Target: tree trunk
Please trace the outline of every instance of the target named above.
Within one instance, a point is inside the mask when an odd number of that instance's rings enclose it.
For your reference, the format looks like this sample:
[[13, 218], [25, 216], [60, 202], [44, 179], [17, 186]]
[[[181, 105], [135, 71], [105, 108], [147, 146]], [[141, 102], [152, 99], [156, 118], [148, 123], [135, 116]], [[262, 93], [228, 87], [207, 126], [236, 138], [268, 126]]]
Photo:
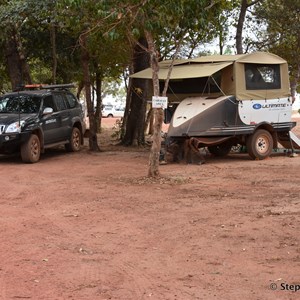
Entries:
[[219, 49], [220, 55], [223, 55], [224, 41], [224, 33], [222, 28], [221, 27], [220, 25], [219, 40]]
[[292, 103], [294, 103], [296, 99], [296, 96], [298, 84], [300, 76], [300, 64], [298, 64], [297, 69], [297, 70], [292, 77], [290, 84], [291, 91]]
[[[160, 177], [159, 166], [159, 161], [161, 146], [161, 139], [162, 125], [164, 118], [164, 112], [162, 108], [153, 108], [153, 115], [154, 119], [153, 128], [153, 134], [152, 145], [149, 158], [149, 162], [148, 177]], [[145, 30], [145, 35], [147, 40], [148, 46], [148, 50], [150, 53], [150, 62], [152, 70], [153, 94], [155, 96], [159, 96], [160, 92], [159, 77], [158, 78], [159, 67], [158, 62], [159, 60], [154, 41], [152, 34], [149, 31]], [[167, 77], [165, 81], [164, 87], [162, 92], [162, 96], [166, 97], [167, 91], [169, 84], [170, 78], [174, 63], [179, 51], [181, 42], [177, 42], [176, 49], [168, 71]]]
[[149, 130], [148, 134], [152, 134], [151, 135], [154, 133], [154, 114], [152, 110], [150, 114], [149, 126]]
[[21, 63], [21, 69], [23, 78], [25, 83], [32, 84], [32, 82], [29, 65], [27, 63], [26, 59], [25, 54], [21, 40], [21, 38], [19, 32], [16, 31], [15, 38], [16, 39], [17, 51], [18, 51]]
[[154, 129], [151, 149], [149, 157], [149, 161], [148, 176], [151, 177], [158, 177], [160, 176], [159, 167], [159, 161], [161, 146], [161, 132], [164, 115], [163, 114], [163, 109], [159, 108], [154, 108], [153, 110], [154, 120], [154, 124], [153, 129]]
[[[126, 99], [126, 103], [124, 115], [121, 129], [121, 133], [120, 138], [123, 144], [125, 144], [124, 141], [126, 129], [127, 122], [130, 110], [131, 102], [131, 98], [132, 82], [132, 78], [129, 78], [129, 80], [127, 88]], [[134, 73], [133, 72], [133, 67], [132, 65], [128, 68], [130, 68], [130, 74]]]
[[96, 72], [96, 79], [95, 77], [96, 85], [96, 109], [95, 113], [96, 127], [97, 133], [100, 133], [101, 131], [101, 120], [102, 114], [101, 116], [102, 98], [101, 94], [102, 88], [102, 79], [101, 72], [97, 71]]
[[98, 145], [96, 129], [96, 125], [94, 111], [91, 94], [91, 83], [89, 67], [89, 62], [90, 62], [88, 49], [87, 46], [87, 38], [86, 34], [82, 34], [81, 37], [81, 59], [83, 74], [83, 78], [85, 90], [86, 101], [87, 109], [89, 120], [90, 127], [89, 130], [89, 149], [92, 151], [100, 151], [100, 147]]
[[51, 43], [52, 59], [53, 63], [52, 68], [52, 83], [55, 84], [56, 84], [56, 79], [57, 67], [57, 63], [56, 38], [56, 33], [55, 26], [52, 22], [50, 25], [50, 35]]
[[13, 37], [11, 37], [6, 41], [6, 45], [5, 49], [6, 53], [7, 68], [10, 79], [11, 80], [12, 90], [15, 90], [19, 88], [23, 85], [23, 81], [20, 60], [15, 41]]
[[[163, 119], [164, 118], [163, 109], [159, 108], [153, 108], [154, 122], [152, 141], [152, 144], [150, 152], [149, 160], [148, 177], [160, 177], [159, 166], [159, 159], [161, 147], [161, 134]], [[158, 73], [159, 72], [158, 57], [157, 52], [155, 46], [153, 37], [151, 33], [147, 31], [145, 31], [146, 38], [148, 43], [148, 47], [150, 54], [150, 62], [152, 70], [153, 96], [160, 96], [160, 91]]]
[[238, 22], [237, 26], [236, 39], [236, 46], [237, 54], [242, 54], [244, 53], [243, 48], [243, 36], [242, 38], [243, 28], [244, 25], [247, 9], [250, 7], [258, 3], [264, 1], [262, 0], [251, 0], [253, 1], [245, 0], [241, 0], [241, 7]]
[[80, 99], [80, 95], [81, 93], [84, 88], [84, 82], [82, 81], [80, 81], [78, 87], [76, 95], [77, 98]]
[[11, 34], [7, 36], [5, 53], [6, 57], [7, 68], [11, 82], [12, 86], [12, 90], [16, 90], [22, 86], [26, 83], [31, 84], [32, 82], [29, 67], [26, 61], [21, 41], [18, 36], [17, 30], [11, 29]]
[[246, 12], [248, 5], [247, 0], [242, 0], [241, 3], [241, 7], [238, 22], [237, 26], [236, 39], [236, 46], [237, 54], [243, 54], [243, 39], [242, 35]]
[[[145, 141], [145, 137], [144, 133], [146, 108], [147, 100], [149, 92], [149, 80], [147, 80], [136, 78], [130, 78], [130, 89], [128, 95], [130, 98], [130, 107], [127, 118], [125, 133], [122, 143], [125, 145], [135, 145], [133, 146], [143, 145]], [[133, 73], [137, 72], [149, 67], [149, 55], [146, 50], [137, 44], [134, 48], [133, 63]], [[147, 42], [145, 38], [141, 38], [139, 42], [143, 47], [147, 48]]]
[[148, 134], [151, 135], [153, 134], [154, 130], [153, 128], [154, 116], [152, 108], [148, 111], [145, 125], [145, 129]]

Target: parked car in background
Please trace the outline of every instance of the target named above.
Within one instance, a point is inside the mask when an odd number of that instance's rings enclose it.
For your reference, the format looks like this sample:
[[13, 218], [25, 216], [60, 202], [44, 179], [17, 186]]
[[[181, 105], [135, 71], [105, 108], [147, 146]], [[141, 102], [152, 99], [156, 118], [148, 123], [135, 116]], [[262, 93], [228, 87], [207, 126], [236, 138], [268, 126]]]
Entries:
[[104, 105], [102, 111], [102, 117], [117, 117], [119, 118], [124, 116], [124, 114], [125, 108], [121, 107], [118, 107], [113, 105], [107, 104], [109, 105]]

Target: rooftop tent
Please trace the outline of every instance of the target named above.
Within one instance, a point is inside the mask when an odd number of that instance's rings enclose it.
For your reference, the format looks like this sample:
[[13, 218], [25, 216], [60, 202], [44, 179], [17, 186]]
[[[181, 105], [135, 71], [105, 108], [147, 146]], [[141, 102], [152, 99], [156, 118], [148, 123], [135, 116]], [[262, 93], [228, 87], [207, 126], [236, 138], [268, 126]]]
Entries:
[[285, 60], [278, 56], [274, 54], [265, 52], [254, 52], [254, 53], [238, 55], [233, 56], [238, 58], [236, 60], [236, 61], [242, 63], [251, 63], [270, 64], [285, 64], [287, 63]]
[[237, 60], [239, 58], [245, 55], [242, 54], [240, 55], [213, 55], [203, 56], [189, 60], [190, 62], [199, 63], [210, 63], [227, 62], [233, 62]]
[[[262, 52], [255, 52], [257, 53], [246, 54], [236, 60], [234, 68], [235, 72], [236, 86], [236, 98], [239, 100], [246, 100], [253, 99], [257, 100], [272, 99], [276, 99], [290, 96], [290, 90], [288, 68], [287, 62], [278, 56], [270, 53]], [[253, 87], [250, 86], [247, 81], [247, 72], [253, 65], [262, 75], [264, 84], [260, 86], [259, 84]]]
[[[220, 55], [204, 56], [193, 59], [179, 60], [174, 61], [174, 65], [170, 78], [170, 87], [173, 85], [172, 92], [176, 89], [176, 93], [182, 95], [178, 98], [182, 99], [187, 96], [196, 96], [207, 93], [203, 85], [207, 86], [208, 78], [212, 76], [220, 78], [217, 86], [221, 88], [220, 92], [229, 95], [235, 95], [238, 100], [263, 99], [286, 97], [289, 95], [289, 88], [288, 69], [287, 62], [283, 59], [273, 54], [262, 52], [255, 52], [257, 53], [234, 55]], [[252, 86], [247, 82], [247, 72], [250, 72], [251, 68], [263, 73], [265, 81], [264, 85]], [[171, 61], [164, 61], [159, 63], [159, 79], [164, 81], [167, 77]], [[149, 68], [134, 74], [130, 76], [134, 78], [152, 79], [152, 70]]]

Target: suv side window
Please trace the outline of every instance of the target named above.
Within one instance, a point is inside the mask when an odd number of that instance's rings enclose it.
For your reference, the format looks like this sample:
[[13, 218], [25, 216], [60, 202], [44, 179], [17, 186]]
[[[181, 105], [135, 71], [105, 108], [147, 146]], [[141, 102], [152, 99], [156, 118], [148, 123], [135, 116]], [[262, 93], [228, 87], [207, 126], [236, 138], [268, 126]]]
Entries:
[[66, 103], [64, 95], [57, 93], [55, 93], [54, 95], [53, 93], [54, 101], [59, 111], [68, 109], [67, 103]]
[[52, 108], [54, 112], [57, 111], [57, 110], [52, 97], [51, 95], [47, 96], [46, 96], [43, 101], [43, 110], [47, 107], [48, 107]]
[[69, 103], [69, 107], [71, 108], [75, 108], [77, 103], [77, 99], [71, 94], [67, 93], [66, 96], [68, 103]]

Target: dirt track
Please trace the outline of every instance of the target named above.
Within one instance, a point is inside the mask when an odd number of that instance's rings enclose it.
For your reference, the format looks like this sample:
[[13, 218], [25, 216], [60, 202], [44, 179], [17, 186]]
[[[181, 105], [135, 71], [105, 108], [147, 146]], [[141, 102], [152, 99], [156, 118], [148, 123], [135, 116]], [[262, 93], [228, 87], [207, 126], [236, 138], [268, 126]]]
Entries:
[[299, 244], [300, 214], [300, 157], [291, 158], [284, 154], [275, 154], [265, 161], [251, 161], [247, 154], [234, 154], [222, 159], [208, 157], [205, 165], [170, 164], [160, 167], [164, 178], [155, 182], [144, 177], [147, 173], [148, 152], [142, 149], [138, 151], [107, 146], [102, 153], [92, 154], [85, 149], [79, 153], [68, 154], [59, 149], [47, 152], [38, 164], [24, 165], [18, 157], [0, 158], [1, 201], [0, 299], [72, 299], [76, 300], [101, 299], [132, 299], [185, 300], [200, 299], [249, 300], [300, 299], [300, 292], [286, 291], [300, 283], [300, 248]]

